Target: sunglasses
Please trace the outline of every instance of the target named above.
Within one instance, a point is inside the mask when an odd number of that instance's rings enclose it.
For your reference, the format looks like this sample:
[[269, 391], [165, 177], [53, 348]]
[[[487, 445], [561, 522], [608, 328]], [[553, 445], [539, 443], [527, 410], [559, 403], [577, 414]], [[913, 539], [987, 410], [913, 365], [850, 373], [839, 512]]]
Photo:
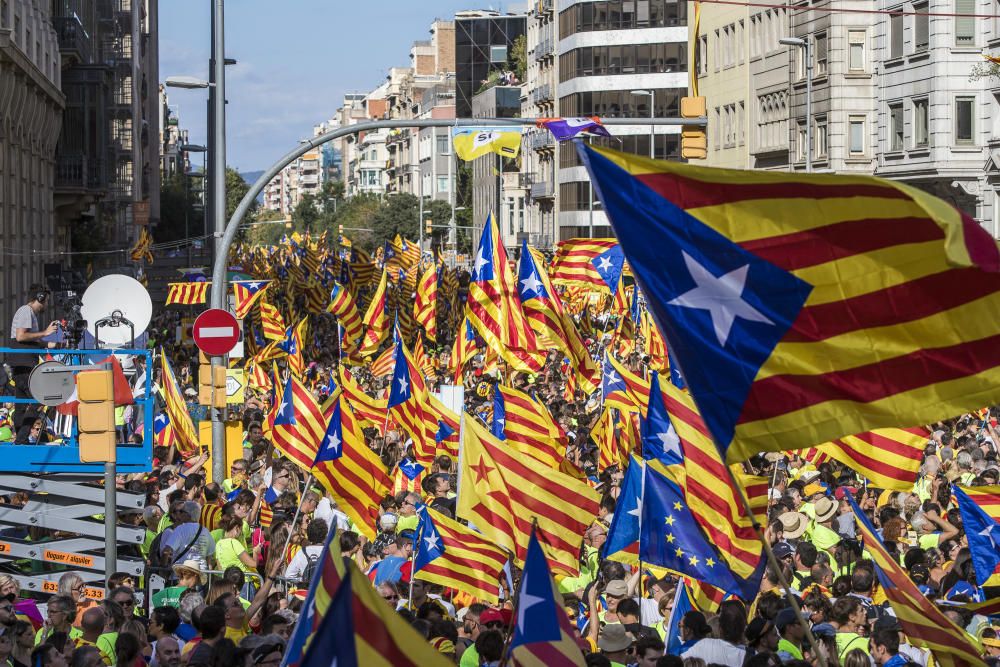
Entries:
[[501, 621], [493, 621], [483, 625], [488, 629], [499, 629], [505, 626]]
[[401, 596], [395, 595], [390, 595], [386, 596], [381, 596], [386, 600], [399, 600]]

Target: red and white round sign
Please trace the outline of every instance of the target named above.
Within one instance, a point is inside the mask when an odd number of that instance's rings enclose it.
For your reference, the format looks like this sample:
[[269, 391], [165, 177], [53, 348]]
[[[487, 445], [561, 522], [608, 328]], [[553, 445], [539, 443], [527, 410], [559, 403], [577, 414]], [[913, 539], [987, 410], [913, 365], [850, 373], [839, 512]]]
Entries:
[[195, 319], [192, 335], [197, 347], [208, 356], [218, 356], [225, 355], [233, 349], [239, 338], [239, 328], [238, 323], [234, 315], [225, 310], [219, 309], [210, 309], [203, 312]]

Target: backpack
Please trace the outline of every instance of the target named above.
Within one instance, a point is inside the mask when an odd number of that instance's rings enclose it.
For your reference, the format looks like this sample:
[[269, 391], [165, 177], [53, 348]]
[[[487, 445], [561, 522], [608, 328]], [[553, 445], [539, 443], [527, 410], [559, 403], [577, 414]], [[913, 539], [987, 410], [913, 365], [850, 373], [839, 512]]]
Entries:
[[317, 570], [322, 552], [315, 555], [310, 555], [304, 547], [303, 552], [306, 557], [308, 562], [306, 566], [303, 570], [300, 576], [300, 582], [304, 582], [308, 585], [311, 583]]

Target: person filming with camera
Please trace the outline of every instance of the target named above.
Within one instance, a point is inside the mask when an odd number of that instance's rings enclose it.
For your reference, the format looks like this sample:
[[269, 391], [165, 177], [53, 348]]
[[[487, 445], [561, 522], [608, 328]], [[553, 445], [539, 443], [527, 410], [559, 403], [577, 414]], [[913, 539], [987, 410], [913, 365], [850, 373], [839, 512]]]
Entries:
[[[43, 339], [57, 332], [60, 323], [52, 320], [45, 328], [41, 328], [40, 319], [46, 308], [50, 293], [46, 288], [40, 285], [32, 285], [29, 289], [29, 300], [16, 311], [12, 320], [9, 347], [28, 350], [35, 349], [41, 350], [55, 345], [47, 342]], [[31, 398], [29, 387], [29, 376], [37, 361], [37, 356], [29, 353], [9, 354], [7, 358], [14, 387], [14, 396], [18, 398]], [[37, 420], [45, 417], [40, 405], [25, 403], [16, 403], [14, 413], [15, 443], [20, 444], [28, 443], [32, 428]]]

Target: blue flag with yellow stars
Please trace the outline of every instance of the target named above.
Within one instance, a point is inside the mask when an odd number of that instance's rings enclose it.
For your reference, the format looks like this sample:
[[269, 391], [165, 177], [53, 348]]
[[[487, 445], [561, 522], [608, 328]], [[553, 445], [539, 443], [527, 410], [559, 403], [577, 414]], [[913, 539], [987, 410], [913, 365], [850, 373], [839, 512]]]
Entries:
[[639, 559], [648, 563], [666, 568], [701, 581], [709, 582], [728, 593], [736, 594], [745, 599], [753, 599], [758, 591], [762, 567], [745, 581], [737, 577], [702, 532], [687, 504], [684, 492], [680, 486], [658, 469], [661, 464], [651, 460], [646, 466], [643, 491], [643, 501], [640, 519]]

